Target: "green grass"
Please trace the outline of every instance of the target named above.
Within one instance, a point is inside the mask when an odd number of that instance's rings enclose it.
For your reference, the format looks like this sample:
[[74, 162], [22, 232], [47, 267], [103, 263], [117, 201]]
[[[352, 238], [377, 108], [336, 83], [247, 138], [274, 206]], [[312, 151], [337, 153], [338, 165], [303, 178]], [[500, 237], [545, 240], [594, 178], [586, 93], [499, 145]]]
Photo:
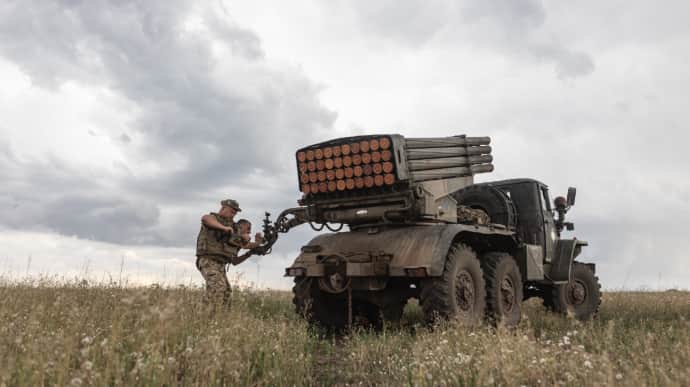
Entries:
[[0, 385], [266, 385], [506, 385], [651, 385], [690, 385], [690, 292], [641, 293], [627, 292], [605, 293], [600, 315], [594, 322], [582, 323], [546, 312], [538, 302], [531, 301], [523, 305], [523, 319], [519, 328], [511, 332], [484, 327], [472, 329], [446, 324], [430, 330], [423, 326], [421, 312], [413, 302], [406, 310], [401, 327], [388, 327], [381, 333], [358, 331], [341, 338], [322, 338], [294, 313], [289, 292], [234, 290], [232, 310], [212, 312], [201, 301], [201, 293], [198, 289], [130, 288], [43, 283], [9, 283], [0, 286]]

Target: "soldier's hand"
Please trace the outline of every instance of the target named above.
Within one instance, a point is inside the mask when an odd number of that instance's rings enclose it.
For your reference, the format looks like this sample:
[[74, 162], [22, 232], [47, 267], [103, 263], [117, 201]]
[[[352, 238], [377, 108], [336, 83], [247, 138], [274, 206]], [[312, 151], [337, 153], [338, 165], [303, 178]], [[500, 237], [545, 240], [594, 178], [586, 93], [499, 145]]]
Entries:
[[234, 233], [234, 229], [230, 226], [226, 226], [223, 230], [224, 231], [227, 233]]
[[264, 240], [263, 235], [261, 232], [259, 232], [255, 234], [255, 240], [257, 243], [261, 243]]
[[241, 236], [243, 240], [243, 241], [248, 242], [252, 241], [251, 240], [251, 236], [247, 233], [246, 234], [242, 234]]

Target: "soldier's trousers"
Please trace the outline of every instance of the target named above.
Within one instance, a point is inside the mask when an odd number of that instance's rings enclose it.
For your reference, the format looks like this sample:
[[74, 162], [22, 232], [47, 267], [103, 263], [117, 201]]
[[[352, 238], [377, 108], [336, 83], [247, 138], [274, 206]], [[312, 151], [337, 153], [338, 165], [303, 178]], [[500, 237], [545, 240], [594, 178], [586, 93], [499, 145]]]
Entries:
[[206, 288], [205, 301], [215, 304], [230, 305], [231, 288], [226, 275], [226, 265], [217, 258], [203, 255], [197, 257], [196, 266], [201, 273], [206, 283]]

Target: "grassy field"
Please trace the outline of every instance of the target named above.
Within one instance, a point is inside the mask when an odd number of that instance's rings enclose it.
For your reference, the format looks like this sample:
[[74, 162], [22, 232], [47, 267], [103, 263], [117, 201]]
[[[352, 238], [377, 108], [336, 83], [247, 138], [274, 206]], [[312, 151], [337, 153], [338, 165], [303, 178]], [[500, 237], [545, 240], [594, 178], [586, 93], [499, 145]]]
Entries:
[[123, 289], [119, 287], [14, 283], [0, 286], [0, 385], [259, 385], [270, 386], [293, 385], [606, 385], [690, 385], [690, 293], [673, 291], [661, 293], [606, 292], [598, 319], [585, 324], [546, 312], [537, 301], [524, 304], [522, 324], [516, 331], [495, 331], [487, 327], [472, 329], [446, 324], [430, 330], [423, 326], [420, 308], [409, 304], [401, 327], [388, 327], [381, 333], [359, 331], [345, 337], [320, 338], [293, 312], [290, 293], [266, 291], [233, 291], [233, 309], [213, 314], [202, 304], [200, 290], [151, 288]]

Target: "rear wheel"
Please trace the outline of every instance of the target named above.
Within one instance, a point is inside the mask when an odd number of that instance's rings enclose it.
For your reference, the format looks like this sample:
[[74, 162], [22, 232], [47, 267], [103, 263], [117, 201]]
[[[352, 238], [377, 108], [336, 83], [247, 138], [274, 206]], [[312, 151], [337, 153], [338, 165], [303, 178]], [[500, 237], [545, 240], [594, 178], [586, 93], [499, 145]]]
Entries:
[[548, 287], [544, 299], [544, 304], [550, 309], [558, 313], [566, 314], [574, 317], [579, 320], [585, 321], [594, 318], [598, 312], [601, 301], [601, 286], [598, 278], [588, 266], [579, 262], [575, 262], [572, 267], [571, 278], [568, 284], [560, 285], [553, 285]]
[[341, 331], [347, 326], [347, 305], [346, 300], [336, 296], [319, 290], [317, 282], [311, 278], [303, 277], [296, 277], [293, 289], [293, 302], [297, 313], [305, 317], [310, 324], [317, 325], [330, 330]]
[[420, 297], [420, 303], [427, 322], [432, 324], [437, 318], [457, 320], [468, 325], [475, 325], [481, 323], [486, 307], [485, 301], [484, 280], [482, 273], [482, 269], [474, 251], [464, 244], [456, 243], [450, 249], [446, 259], [443, 274], [439, 277], [430, 278], [423, 282]]
[[511, 255], [499, 252], [491, 252], [483, 255], [482, 264], [486, 285], [487, 319], [492, 323], [496, 325], [504, 325], [511, 328], [517, 326], [521, 318], [521, 304], [523, 300], [523, 288], [521, 276], [519, 269], [515, 261]]
[[381, 310], [384, 320], [393, 323], [398, 323], [401, 319], [403, 315], [404, 309], [406, 304], [406, 300], [402, 302], [398, 302], [388, 305], [384, 306]]

